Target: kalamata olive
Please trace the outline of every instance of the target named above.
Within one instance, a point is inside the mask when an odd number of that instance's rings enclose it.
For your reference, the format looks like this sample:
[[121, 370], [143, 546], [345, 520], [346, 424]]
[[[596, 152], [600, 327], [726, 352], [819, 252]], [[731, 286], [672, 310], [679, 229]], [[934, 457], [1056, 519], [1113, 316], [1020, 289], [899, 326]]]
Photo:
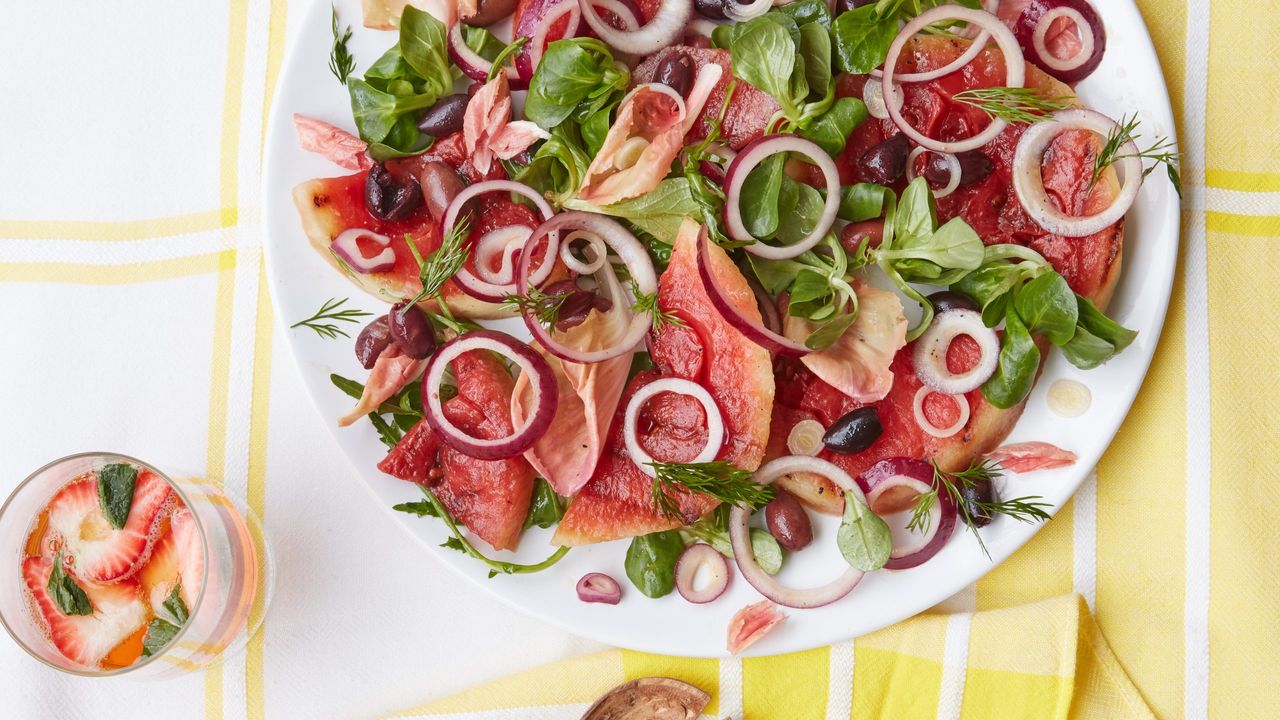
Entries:
[[435, 332], [425, 313], [415, 305], [410, 305], [404, 302], [394, 304], [388, 315], [391, 338], [407, 356], [417, 359], [423, 359], [431, 355], [436, 346]]
[[403, 219], [422, 203], [422, 195], [418, 181], [410, 175], [401, 181], [396, 178], [380, 163], [372, 167], [367, 176], [365, 186], [365, 197], [368, 210], [373, 217], [383, 220], [394, 220]]
[[973, 480], [956, 483], [960, 492], [962, 516], [967, 515], [976, 527], [984, 527], [992, 522], [992, 516], [989, 511], [985, 509], [984, 504], [996, 502], [996, 490], [990, 478], [980, 477]]
[[463, 181], [451, 167], [441, 161], [432, 161], [424, 165], [418, 173], [422, 194], [431, 215], [437, 222], [442, 222], [447, 209], [454, 199], [465, 187]]
[[940, 291], [927, 296], [936, 312], [940, 313], [955, 309], [963, 309], [976, 311], [980, 310], [978, 304], [970, 297], [961, 293], [950, 291]]
[[355, 355], [364, 369], [371, 369], [379, 356], [391, 341], [388, 319], [385, 315], [377, 318], [366, 326], [358, 335], [355, 342]]
[[879, 246], [883, 240], [884, 228], [884, 222], [881, 218], [858, 222], [851, 222], [842, 229], [840, 235], [841, 244], [847, 252], [852, 253], [858, 252], [863, 242], [867, 242], [868, 247], [874, 248]]
[[594, 292], [579, 288], [572, 279], [551, 284], [543, 291], [560, 303], [556, 317], [555, 328], [559, 331], [564, 332], [583, 323], [593, 309], [606, 313], [612, 308], [612, 302], [607, 298]]
[[707, 18], [721, 20], [727, 19], [725, 12], [725, 4], [733, 0], [694, 0], [694, 6], [697, 12]]
[[824, 446], [835, 452], [845, 454], [855, 454], [866, 450], [879, 438], [883, 431], [883, 426], [874, 407], [866, 406], [854, 410], [844, 415], [829, 427], [823, 437]]
[[805, 510], [795, 497], [785, 490], [778, 488], [776, 496], [766, 507], [765, 516], [768, 529], [782, 547], [791, 552], [799, 551], [808, 545], [814, 539], [810, 520]]
[[695, 32], [691, 32], [685, 35], [682, 42], [686, 46], [694, 48], [704, 49], [712, 47], [712, 42], [710, 36]]
[[418, 128], [424, 133], [437, 137], [442, 137], [460, 131], [463, 127], [464, 114], [471, 97], [465, 93], [460, 93], [447, 96], [439, 100], [426, 111], [418, 123]]
[[860, 157], [859, 163], [869, 181], [883, 184], [890, 184], [903, 177], [910, 148], [909, 142], [905, 135], [899, 133], [867, 149]]
[[[981, 150], [974, 150], [956, 154], [961, 168], [960, 186], [964, 186], [979, 182], [989, 176], [994, 168], [992, 161]], [[934, 187], [943, 188], [950, 182], [951, 171], [949, 164], [945, 158], [935, 153], [926, 153], [926, 160], [922, 174]]]
[[836, 6], [837, 15], [854, 9], [862, 6], [874, 4], [878, 0], [837, 0]]
[[674, 90], [682, 97], [686, 96], [693, 83], [694, 71], [694, 63], [691, 57], [683, 52], [676, 51], [668, 53], [655, 70], [654, 81], [666, 85]]
[[[475, 12], [468, 14], [460, 13], [460, 18], [462, 22], [473, 27], [485, 27], [496, 23], [512, 15], [516, 5], [516, 0], [475, 0]], [[459, 3], [460, 12], [465, 3]]]

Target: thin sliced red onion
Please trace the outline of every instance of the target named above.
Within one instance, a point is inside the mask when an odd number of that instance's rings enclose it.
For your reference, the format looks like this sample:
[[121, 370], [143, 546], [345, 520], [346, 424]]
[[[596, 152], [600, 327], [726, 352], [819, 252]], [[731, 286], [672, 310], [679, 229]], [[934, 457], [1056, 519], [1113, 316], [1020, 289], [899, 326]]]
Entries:
[[[677, 591], [688, 602], [696, 604], [706, 604], [718, 599], [728, 587], [730, 580], [730, 568], [727, 559], [713, 547], [705, 543], [695, 543], [684, 550], [678, 559], [675, 568], [675, 582]], [[697, 577], [699, 570], [704, 568], [708, 571], [706, 582], [701, 588], [697, 587]]]
[[[339, 257], [353, 270], [362, 274], [385, 272], [394, 269], [396, 257], [390, 245], [390, 238], [362, 228], [350, 228], [339, 234], [332, 242], [330, 246], [331, 251]], [[366, 257], [360, 250], [359, 243], [362, 239], [376, 243], [384, 249], [372, 257]]]
[[622, 592], [620, 584], [613, 578], [607, 574], [596, 572], [591, 572], [583, 576], [576, 584], [577, 595], [581, 601], [589, 603], [601, 603], [613, 605], [618, 604], [621, 599]]
[[[918, 566], [937, 554], [945, 545], [955, 528], [958, 513], [950, 492], [939, 492], [929, 512], [927, 527], [921, 533], [907, 527], [913, 516], [912, 510], [918, 495], [932, 491], [934, 471], [932, 464], [915, 458], [895, 457], [879, 461], [857, 478], [857, 484], [866, 494], [868, 507], [888, 523], [899, 525], [899, 532], [895, 533], [895, 543], [884, 569], [901, 570]], [[903, 542], [901, 537], [905, 534], [909, 539]]]
[[683, 122], [686, 117], [686, 104], [684, 98], [672, 87], [663, 83], [654, 82], [637, 85], [625, 95], [619, 105], [622, 106], [635, 95], [642, 90], [653, 92], [664, 95], [671, 99], [676, 104], [677, 110], [677, 122]]
[[[1095, 37], [1091, 24], [1079, 11], [1069, 7], [1059, 6], [1049, 10], [1040, 18], [1032, 35], [1032, 43], [1041, 63], [1048, 69], [1061, 73], [1074, 71], [1087, 63], [1092, 56], [1095, 43]], [[1076, 55], [1070, 58], [1058, 58], [1046, 45], [1047, 34], [1053, 23], [1060, 18], [1066, 18], [1075, 24], [1081, 45]]]
[[[985, 48], [991, 37], [990, 33], [984, 29], [979, 29], [970, 46], [965, 52], [949, 63], [933, 70], [913, 73], [895, 73], [893, 80], [899, 87], [905, 83], [923, 83], [944, 77], [961, 69], [975, 59]], [[872, 77], [878, 80], [883, 78], [885, 72], [881, 69], [877, 68], [869, 72]]]
[[545, 51], [551, 27], [567, 14], [569, 18], [563, 38], [576, 37], [580, 28], [581, 14], [576, 0], [563, 0], [558, 7], [545, 10], [541, 18], [524, 32], [520, 32], [518, 27], [516, 34], [530, 37], [527, 53], [521, 52], [514, 63], [520, 75], [526, 82], [531, 80]]
[[744, 313], [729, 296], [711, 270], [709, 255], [710, 239], [704, 226], [699, 237], [698, 260], [699, 274], [711, 303], [724, 319], [728, 323], [749, 340], [773, 353], [790, 357], [802, 357], [812, 351], [807, 346], [769, 329]]
[[[514, 283], [514, 254], [522, 249], [533, 229], [520, 225], [514, 225], [492, 230], [476, 241], [473, 253], [475, 260], [475, 275], [487, 283], [506, 285]], [[501, 256], [499, 270], [491, 270], [491, 259], [495, 256]]]
[[708, 437], [705, 445], [694, 458], [682, 462], [703, 463], [713, 461], [726, 440], [726, 431], [723, 416], [713, 397], [704, 387], [687, 379], [672, 377], [664, 377], [649, 383], [634, 393], [627, 406], [624, 418], [624, 442], [629, 456], [638, 469], [651, 477], [657, 477], [653, 465], [654, 459], [639, 443], [637, 426], [641, 409], [653, 397], [664, 392], [692, 397], [701, 405], [706, 416]]
[[[614, 219], [601, 215], [579, 211], [571, 211], [558, 214], [537, 228], [525, 246], [535, 248], [543, 237], [554, 237], [559, 231], [577, 229], [596, 235], [617, 255], [628, 272], [637, 292], [645, 295], [657, 292], [657, 279], [651, 258], [643, 245], [624, 227]], [[633, 313], [628, 328], [614, 345], [603, 349], [588, 351], [567, 346], [555, 338], [550, 330], [541, 324], [533, 310], [526, 308], [523, 313], [524, 321], [530, 332], [547, 351], [565, 361], [579, 363], [593, 363], [617, 357], [633, 349], [642, 341], [652, 324], [652, 313], [647, 311]], [[522, 253], [516, 275], [516, 289], [519, 294], [527, 295], [530, 287], [535, 285], [530, 274], [531, 253]], [[626, 310], [615, 302], [613, 312]]]
[[[863, 86], [863, 99], [869, 114], [875, 118], [883, 120], [889, 119], [882, 83], [869, 80]], [[900, 84], [895, 83], [893, 97], [898, 107], [902, 106], [906, 100]]]
[[[727, 169], [725, 183], [726, 201], [724, 209], [727, 230], [730, 237], [738, 242], [753, 242], [744, 248], [748, 252], [767, 259], [787, 259], [795, 257], [814, 247], [830, 230], [837, 216], [840, 200], [840, 182], [839, 173], [833, 160], [821, 147], [809, 140], [793, 135], [772, 135], [755, 140], [737, 154]], [[823, 212], [813, 230], [797, 243], [785, 246], [770, 246], [753, 237], [745, 227], [741, 211], [742, 189], [749, 173], [765, 159], [776, 153], [794, 152], [806, 157], [821, 170], [826, 182], [826, 196]]]
[[[446, 210], [442, 225], [442, 236], [446, 236], [453, 230], [462, 209], [472, 198], [491, 192], [506, 192], [515, 193], [530, 199], [538, 209], [545, 220], [551, 218], [554, 214], [550, 206], [540, 193], [525, 184], [508, 180], [489, 180], [469, 186], [457, 195]], [[460, 288], [470, 296], [489, 302], [500, 302], [517, 291], [515, 282], [499, 283], [485, 281], [464, 266], [454, 277]], [[548, 246], [542, 263], [531, 274], [530, 279], [535, 284], [543, 282], [551, 273], [558, 250], [559, 240], [558, 234], [551, 234], [548, 238]], [[535, 248], [530, 237], [526, 237], [523, 248]], [[521, 252], [522, 257], [533, 254]]]
[[[1028, 61], [1044, 69], [1048, 74], [1065, 83], [1075, 83], [1091, 75], [1101, 63], [1106, 47], [1106, 29], [1096, 10], [1088, 0], [1038, 0], [1027, 5], [1013, 25], [1014, 32], [1024, 50]], [[1073, 22], [1080, 46], [1070, 58], [1060, 58], [1048, 46], [1049, 34], [1055, 21], [1064, 19]]]
[[[954, 308], [936, 314], [930, 326], [916, 341], [913, 358], [916, 374], [926, 386], [938, 392], [950, 395], [958, 395], [969, 392], [979, 387], [993, 375], [998, 363], [1000, 346], [998, 337], [994, 329], [986, 327], [979, 312], [962, 308]], [[968, 336], [978, 345], [980, 356], [973, 367], [962, 373], [954, 373], [949, 370], [947, 362], [948, 350], [955, 339], [962, 335]]]
[[725, 17], [735, 22], [745, 22], [765, 14], [773, 6], [773, 0], [752, 0], [746, 3], [740, 3], [736, 0], [726, 0], [723, 5]]
[[924, 402], [929, 395], [937, 392], [926, 385], [922, 385], [915, 395], [913, 402], [913, 415], [919, 427], [931, 436], [942, 439], [952, 437], [965, 427], [970, 417], [971, 409], [967, 396], [960, 394], [951, 395], [942, 393], [936, 393], [952, 400], [956, 405], [958, 412], [957, 420], [951, 425], [945, 428], [939, 428], [931, 423], [924, 411]]
[[1106, 137], [1119, 131], [1116, 123], [1101, 113], [1084, 108], [1055, 111], [1050, 118], [1032, 125], [1022, 134], [1014, 155], [1012, 177], [1015, 193], [1026, 212], [1036, 223], [1050, 233], [1066, 237], [1082, 237], [1102, 231], [1122, 219], [1134, 203], [1143, 181], [1143, 165], [1135, 142], [1126, 142], [1117, 154], [1122, 186], [1111, 205], [1099, 213], [1085, 216], [1071, 216], [1059, 210], [1044, 188], [1042, 172], [1043, 155], [1052, 141], [1061, 133], [1068, 130], [1087, 130]]
[[[963, 170], [959, 160], [953, 153], [936, 153], [948, 163], [949, 177], [947, 185], [933, 193], [936, 199], [945, 197], [953, 193], [960, 185]], [[908, 183], [915, 179], [914, 165], [917, 158], [927, 152], [935, 152], [923, 147], [915, 147], [907, 157], [906, 172]]]
[[[557, 380], [546, 359], [524, 343], [505, 333], [491, 330], [473, 330], [455, 338], [439, 348], [428, 363], [422, 384], [422, 396], [425, 418], [444, 443], [455, 450], [476, 458], [490, 460], [515, 457], [532, 447], [546, 432], [555, 416], [558, 403]], [[534, 395], [532, 399], [533, 412], [529, 413], [524, 422], [508, 436], [495, 439], [478, 438], [468, 434], [449, 420], [443, 410], [440, 387], [449, 364], [460, 355], [475, 350], [488, 350], [515, 364], [529, 379]]]
[[788, 435], [787, 442], [787, 449], [793, 454], [811, 456], [816, 456], [824, 447], [823, 439], [826, 429], [819, 421], [808, 418], [795, 424]]
[[[983, 11], [947, 4], [926, 11], [906, 24], [890, 46], [885, 62], [881, 81], [883, 94], [890, 95], [894, 81], [906, 82], [909, 75], [895, 77], [894, 70], [906, 43], [922, 29], [941, 20], [958, 19], [981, 27], [994, 38], [1002, 53], [1006, 68], [1005, 87], [1022, 88], [1025, 81], [1025, 60], [1021, 49], [1011, 30], [995, 16]], [[898, 128], [917, 144], [932, 150], [954, 154], [978, 148], [993, 140], [1008, 125], [1003, 119], [993, 118], [985, 129], [972, 137], [957, 141], [945, 142], [928, 137], [911, 126], [892, 103], [888, 103], [887, 108], [891, 119]], [[961, 58], [971, 55], [970, 60], [980, 52], [985, 43], [981, 35]]]
[[629, 5], [618, 0], [591, 0], [591, 4], [595, 7], [605, 10], [613, 14], [621, 23], [625, 31], [636, 31], [641, 25], [641, 20], [633, 9]]
[[616, 29], [602, 19], [590, 0], [579, 0], [581, 16], [601, 40], [617, 50], [636, 55], [647, 55], [674, 44], [684, 29], [692, 13], [692, 0], [662, 0], [650, 22], [634, 31]]
[[[574, 231], [566, 237], [560, 248], [560, 258], [567, 268], [581, 275], [592, 275], [602, 268], [607, 260], [607, 249], [603, 240], [597, 236], [580, 231]], [[586, 241], [581, 249], [589, 259], [585, 261], [581, 260], [572, 252], [574, 243], [578, 240]]]
[[[480, 82], [486, 81], [492, 69], [492, 62], [474, 52], [465, 42], [461, 33], [463, 23], [457, 22], [448, 32], [448, 50], [451, 58], [458, 67], [468, 78]], [[527, 82], [521, 79], [513, 63], [505, 68], [510, 88], [514, 90], [518, 90], [527, 88]]]
[[[756, 561], [749, 534], [749, 510], [735, 505], [730, 512], [728, 528], [735, 560], [744, 578], [765, 597], [781, 605], [796, 608], [811, 608], [825, 606], [846, 596], [862, 580], [863, 572], [851, 567], [830, 583], [814, 588], [800, 589], [788, 587], [766, 572]], [[762, 466], [752, 477], [755, 482], [769, 485], [782, 476], [794, 473], [811, 473], [829, 479], [846, 492], [865, 502], [865, 496], [852, 477], [833, 463], [815, 457], [792, 455], [778, 458]]]

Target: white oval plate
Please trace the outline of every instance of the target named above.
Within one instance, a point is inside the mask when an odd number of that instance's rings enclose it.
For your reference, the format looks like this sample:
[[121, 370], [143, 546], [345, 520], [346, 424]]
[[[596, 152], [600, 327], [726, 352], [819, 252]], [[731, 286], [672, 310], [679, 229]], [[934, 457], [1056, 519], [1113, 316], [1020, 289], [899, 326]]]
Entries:
[[[392, 504], [422, 498], [415, 486], [380, 473], [375, 467], [386, 451], [367, 422], [339, 430], [334, 420], [350, 408], [351, 400], [330, 384], [330, 372], [361, 380], [367, 375], [354, 360], [351, 341], [321, 339], [305, 328], [286, 331], [298, 369], [321, 416], [379, 503], [442, 562], [516, 608], [577, 634], [610, 644], [655, 653], [703, 657], [724, 656], [727, 623], [737, 610], [762, 598], [738, 576], [724, 597], [709, 605], [691, 605], [674, 593], [656, 601], [643, 596], [626, 582], [623, 564], [627, 541], [574, 549], [555, 568], [535, 575], [488, 578], [480, 563], [455, 551], [438, 548], [448, 534], [442, 523], [390, 511]], [[1080, 461], [1072, 467], [1008, 479], [1005, 494], [1042, 495], [1057, 509], [1066, 503], [1096, 463], [1121, 424], [1145, 376], [1163, 325], [1175, 268], [1179, 235], [1179, 198], [1160, 172], [1145, 185], [1126, 223], [1125, 269], [1109, 312], [1119, 322], [1140, 332], [1134, 344], [1106, 366], [1087, 372], [1074, 368], [1054, 351], [1009, 441], [1044, 440], [1077, 452]], [[331, 39], [329, 3], [314, 3], [288, 56], [273, 106], [266, 146], [264, 195], [269, 283], [277, 311], [286, 326], [310, 315], [329, 297], [351, 297], [352, 304], [380, 314], [386, 306], [353, 287], [309, 247], [290, 197], [292, 187], [310, 178], [341, 175], [347, 172], [299, 148], [290, 115], [297, 112], [353, 129], [347, 94], [327, 69]], [[910, 571], [872, 573], [844, 600], [824, 608], [789, 612], [789, 620], [747, 653], [765, 655], [813, 648], [868, 633], [917, 614], [973, 583], [1026, 542], [1039, 527], [1001, 518], [982, 531], [991, 559], [984, 556], [972, 534], [961, 529], [934, 559]], [[1138, 8], [1127, 0], [1094, 3], [1106, 23], [1109, 45], [1102, 65], [1078, 90], [1088, 104], [1113, 117], [1138, 111], [1145, 140], [1174, 135], [1174, 124], [1162, 72]], [[792, 585], [817, 585], [836, 575], [844, 565], [834, 545], [835, 519], [823, 518], [813, 547], [789, 558], [781, 579]], [[361, 28], [359, 0], [338, 0], [341, 19], [357, 28], [351, 45], [360, 73], [395, 41], [395, 34]], [[1084, 416], [1066, 420], [1050, 413], [1045, 402], [1047, 388], [1058, 378], [1073, 378], [1090, 387], [1094, 401]], [[588, 571], [607, 572], [624, 584], [624, 599], [617, 607], [579, 602], [574, 583]], [[527, 531], [518, 554], [501, 554], [521, 562], [534, 562], [548, 555], [550, 531]]]

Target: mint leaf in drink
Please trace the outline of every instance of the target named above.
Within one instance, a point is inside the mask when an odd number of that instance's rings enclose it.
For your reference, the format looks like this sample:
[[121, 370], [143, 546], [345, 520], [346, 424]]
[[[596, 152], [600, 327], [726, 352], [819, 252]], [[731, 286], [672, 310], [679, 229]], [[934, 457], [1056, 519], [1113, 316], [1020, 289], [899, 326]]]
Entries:
[[143, 642], [142, 656], [150, 656], [161, 652], [176, 636], [180, 630], [180, 627], [160, 618], [154, 618], [148, 626]]
[[114, 528], [121, 529], [125, 526], [131, 507], [138, 473], [136, 468], [126, 463], [118, 463], [105, 466], [97, 471], [97, 485], [99, 501], [103, 515]]
[[189, 611], [184, 602], [181, 596], [181, 583], [177, 583], [174, 587], [169, 595], [162, 603], [162, 609], [165, 610], [169, 617], [164, 618], [179, 626], [186, 623], [189, 617]]
[[59, 551], [54, 561], [47, 587], [48, 592], [62, 613], [66, 615], [78, 615], [83, 616], [92, 614], [92, 608], [89, 600], [83, 589], [69, 576], [65, 573], [63, 563], [63, 553]]

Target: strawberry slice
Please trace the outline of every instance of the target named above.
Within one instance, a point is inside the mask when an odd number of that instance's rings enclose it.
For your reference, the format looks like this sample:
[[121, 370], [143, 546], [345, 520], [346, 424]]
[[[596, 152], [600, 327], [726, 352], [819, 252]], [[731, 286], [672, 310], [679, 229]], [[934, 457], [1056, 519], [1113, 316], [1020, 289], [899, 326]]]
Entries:
[[185, 507], [175, 511], [170, 518], [170, 528], [154, 544], [148, 562], [137, 572], [137, 578], [145, 595], [150, 601], [153, 610], [158, 610], [171, 593], [174, 587], [180, 584], [180, 596], [189, 611], [193, 609], [203, 583], [204, 569], [204, 560], [199, 534], [190, 510]]
[[90, 601], [92, 615], [65, 615], [48, 592], [48, 584], [53, 565], [51, 560], [41, 557], [30, 557], [23, 561], [23, 577], [40, 615], [56, 648], [69, 660], [94, 668], [114, 649], [147, 623], [148, 612], [137, 583], [131, 579], [109, 584], [99, 584], [81, 581], [79, 584]]
[[95, 582], [111, 582], [131, 576], [145, 561], [150, 550], [155, 527], [173, 495], [171, 487], [155, 473], [142, 468], [137, 478], [131, 508], [124, 528], [116, 530], [104, 517], [99, 502], [96, 476], [91, 473], [61, 489], [49, 503], [49, 525], [61, 535], [63, 546], [71, 561], [70, 571], [79, 579]]

